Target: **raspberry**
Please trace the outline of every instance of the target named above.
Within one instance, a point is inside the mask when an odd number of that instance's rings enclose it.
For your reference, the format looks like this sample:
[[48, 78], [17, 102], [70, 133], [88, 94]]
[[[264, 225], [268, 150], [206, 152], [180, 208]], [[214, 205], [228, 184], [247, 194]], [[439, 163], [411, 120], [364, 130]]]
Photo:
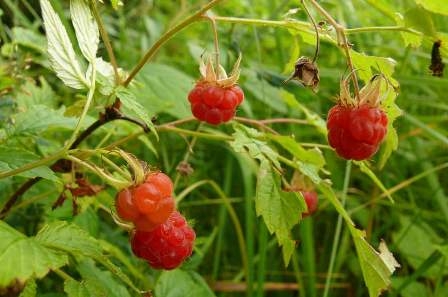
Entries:
[[121, 191], [117, 194], [116, 203], [116, 207], [119, 217], [124, 220], [133, 222], [138, 230], [146, 231], [150, 231], [167, 220], [174, 210], [175, 206], [175, 202], [172, 196], [173, 188], [173, 184], [170, 178], [166, 175], [160, 172], [152, 172], [146, 176], [144, 183]]
[[387, 128], [388, 120], [386, 115], [381, 109], [364, 104], [358, 107], [349, 107], [341, 105], [337, 105], [330, 109], [327, 122], [328, 134], [328, 139], [330, 146], [334, 148], [339, 156], [346, 159], [363, 160], [367, 159], [374, 155], [378, 149], [387, 132]]
[[132, 194], [130, 189], [124, 189], [117, 194], [116, 199], [116, 207], [118, 215], [120, 218], [126, 221], [133, 221], [138, 218], [140, 214], [139, 213], [135, 205], [134, 204]]
[[303, 196], [307, 205], [308, 211], [303, 213], [302, 214], [302, 218], [308, 217], [309, 216], [316, 212], [318, 207], [318, 197], [316, 192], [314, 191], [301, 191], [301, 193]]
[[241, 88], [235, 84], [228, 87], [224, 87], [214, 84], [205, 84], [199, 81], [190, 92], [188, 96], [188, 99], [191, 104], [191, 109], [194, 116], [199, 120], [204, 121], [210, 124], [217, 125], [231, 120], [235, 114], [237, 107], [241, 104], [244, 99], [244, 94]]
[[135, 230], [131, 238], [131, 245], [133, 253], [138, 257], [147, 260], [150, 266], [156, 269], [165, 269], [169, 270], [178, 267], [185, 259], [191, 255], [195, 238], [196, 236], [194, 230], [188, 226], [186, 220], [179, 212], [175, 211], [170, 216], [167, 221], [157, 227], [153, 230], [149, 232], [139, 230]]

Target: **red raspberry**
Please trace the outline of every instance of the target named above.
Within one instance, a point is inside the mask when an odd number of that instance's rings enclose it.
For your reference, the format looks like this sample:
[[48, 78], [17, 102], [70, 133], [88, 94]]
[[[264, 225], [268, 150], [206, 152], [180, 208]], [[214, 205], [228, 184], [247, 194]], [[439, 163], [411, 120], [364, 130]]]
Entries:
[[127, 221], [133, 221], [138, 218], [140, 214], [139, 212], [134, 204], [132, 194], [130, 189], [124, 189], [117, 194], [116, 199], [116, 209], [119, 217], [124, 220]]
[[302, 218], [308, 217], [309, 216], [316, 212], [318, 207], [318, 197], [316, 192], [314, 191], [301, 191], [301, 193], [303, 196], [307, 205], [308, 211], [303, 213], [302, 214]]
[[205, 84], [199, 81], [190, 92], [188, 96], [188, 99], [191, 104], [191, 109], [194, 116], [199, 120], [204, 121], [210, 124], [217, 125], [231, 120], [236, 112], [236, 108], [241, 104], [244, 99], [244, 94], [242, 90], [239, 86], [235, 85], [228, 87], [223, 87], [213, 84]]
[[134, 231], [131, 240], [131, 245], [133, 253], [138, 257], [147, 260], [150, 266], [156, 269], [165, 269], [169, 270], [178, 267], [185, 259], [191, 255], [195, 238], [196, 236], [194, 230], [188, 226], [186, 220], [179, 212], [175, 211], [171, 215], [166, 222], [160, 225], [150, 232], [146, 232], [139, 230]]
[[383, 111], [376, 107], [372, 107], [364, 104], [358, 107], [348, 107], [341, 105], [337, 105], [330, 109], [327, 122], [328, 134], [328, 139], [330, 146], [334, 148], [338, 155], [346, 159], [362, 160], [370, 158], [378, 149], [380, 144], [386, 135], [388, 120], [386, 115]]

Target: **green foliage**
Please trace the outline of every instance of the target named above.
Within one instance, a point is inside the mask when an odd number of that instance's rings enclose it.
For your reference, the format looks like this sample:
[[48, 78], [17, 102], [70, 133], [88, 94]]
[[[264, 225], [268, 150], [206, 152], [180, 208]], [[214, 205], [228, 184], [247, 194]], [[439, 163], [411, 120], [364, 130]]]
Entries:
[[210, 297], [215, 296], [201, 276], [196, 273], [192, 271], [175, 270], [171, 271], [163, 271], [158, 281], [154, 291], [156, 297], [175, 297], [179, 296], [194, 297]]

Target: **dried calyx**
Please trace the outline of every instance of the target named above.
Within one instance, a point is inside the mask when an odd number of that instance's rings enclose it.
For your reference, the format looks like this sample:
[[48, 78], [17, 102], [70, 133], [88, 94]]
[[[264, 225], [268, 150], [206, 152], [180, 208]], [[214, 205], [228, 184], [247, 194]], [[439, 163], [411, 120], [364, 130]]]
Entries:
[[314, 61], [307, 57], [300, 57], [295, 64], [295, 68], [293, 74], [283, 82], [286, 83], [292, 80], [296, 80], [302, 83], [304, 86], [309, 87], [314, 91], [317, 91], [320, 80], [319, 76], [319, 72], [317, 64]]
[[[201, 75], [199, 82], [206, 84], [212, 84], [224, 88], [230, 87], [236, 84], [239, 78], [240, 74], [240, 63], [242, 58], [241, 54], [240, 54], [232, 70], [229, 75], [226, 72], [222, 65], [214, 62], [210, 55], [204, 55], [201, 60], [199, 68]], [[216, 70], [214, 65], [218, 66]]]
[[350, 107], [355, 107], [365, 105], [372, 107], [379, 107], [381, 103], [381, 89], [384, 84], [390, 84], [384, 75], [380, 74], [375, 74], [370, 80], [359, 92], [359, 98], [353, 97], [350, 92], [350, 82], [349, 78], [341, 80], [340, 87], [340, 94], [337, 100], [339, 105]]

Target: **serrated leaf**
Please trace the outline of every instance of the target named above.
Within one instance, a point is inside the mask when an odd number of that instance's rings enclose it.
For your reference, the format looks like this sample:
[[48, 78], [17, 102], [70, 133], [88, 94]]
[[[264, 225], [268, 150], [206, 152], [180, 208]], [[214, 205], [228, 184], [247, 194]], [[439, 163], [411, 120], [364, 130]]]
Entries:
[[68, 257], [62, 253], [55, 251], [39, 242], [33, 238], [29, 238], [15, 230], [4, 222], [0, 220], [0, 287], [6, 286], [16, 279], [23, 282], [32, 277], [39, 278], [43, 277], [52, 269], [56, 269], [68, 263]]
[[101, 296], [107, 296], [105, 295], [93, 295], [91, 294], [93, 293], [88, 290], [86, 282], [78, 282], [73, 279], [69, 279], [64, 282], [64, 292], [66, 292], [68, 297], [80, 297]]
[[18, 93], [16, 97], [16, 101], [17, 105], [19, 111], [22, 112], [26, 111], [35, 105], [44, 105], [50, 108], [56, 108], [58, 104], [58, 99], [51, 87], [43, 77], [39, 79], [38, 83], [33, 81], [26, 81], [26, 83], [20, 87], [20, 91]]
[[247, 153], [253, 158], [262, 161], [266, 159], [273, 163], [276, 168], [280, 169], [281, 166], [278, 160], [278, 153], [271, 148], [265, 141], [259, 139], [264, 135], [255, 129], [243, 126], [243, 125], [234, 125], [235, 132], [233, 134], [234, 140], [230, 144], [235, 151], [242, 153]]
[[390, 277], [398, 264], [390, 252], [388, 252], [387, 258], [379, 254], [365, 239], [365, 232], [354, 228], [351, 231], [360, 264], [366, 285], [367, 285], [370, 297], [378, 297], [383, 291], [387, 290], [391, 283]]
[[35, 136], [40, 134], [48, 129], [56, 127], [61, 127], [71, 129], [76, 125], [76, 120], [73, 118], [64, 117], [64, 108], [57, 110], [52, 109], [42, 105], [35, 105], [30, 107], [26, 112], [18, 113], [15, 117], [15, 123], [8, 132], [9, 137], [26, 136]]
[[28, 280], [25, 287], [19, 296], [20, 297], [35, 297], [36, 295], [37, 288], [36, 283], [33, 279], [29, 280]]
[[[16, 147], [0, 146], [0, 174], [20, 167], [40, 159], [36, 154], [27, 150]], [[17, 176], [28, 177], [28, 178], [41, 177], [49, 180], [56, 181], [60, 181], [51, 169], [45, 166], [42, 166], [17, 174]]]
[[395, 79], [392, 78], [392, 75], [395, 69], [396, 61], [391, 58], [371, 56], [351, 50], [350, 51], [354, 66], [360, 79], [361, 79], [366, 83], [368, 83], [374, 75], [376, 73], [381, 73], [395, 85], [396, 83]]
[[36, 33], [36, 32], [26, 28], [18, 27], [13, 27], [12, 30], [13, 34], [14, 42], [15, 43], [20, 45], [34, 50], [41, 54], [45, 53], [46, 47], [46, 42], [45, 38], [41, 35]]
[[[423, 39], [423, 34], [419, 35], [406, 32], [400, 32], [400, 36], [401, 35], [404, 42], [405, 46], [410, 46], [414, 48], [420, 47], [421, 44]], [[405, 26], [405, 21], [403, 15], [402, 15], [398, 13], [395, 16], [395, 20], [397, 24], [397, 26]]]
[[[111, 95], [114, 91], [115, 85], [115, 75], [113, 67], [110, 63], [105, 61], [101, 57], [95, 59], [96, 78], [97, 84], [98, 82], [97, 88], [101, 94], [107, 96]], [[87, 73], [86, 75], [89, 80], [91, 80], [92, 72], [93, 68], [91, 63], [87, 69]], [[118, 71], [122, 71], [120, 68]]]
[[132, 93], [127, 89], [123, 87], [118, 87], [116, 90], [116, 94], [119, 99], [123, 105], [124, 109], [130, 111], [140, 118], [149, 128], [154, 135], [158, 135], [150, 116], [143, 106], [139, 103], [133, 93]]
[[448, 6], [446, 1], [444, 0], [415, 0], [416, 4], [420, 5], [427, 10], [438, 14], [448, 15]]
[[57, 76], [69, 87], [77, 89], [84, 89], [89, 85], [82, 73], [80, 65], [76, 57], [72, 44], [64, 27], [59, 17], [56, 13], [48, 0], [40, 0], [42, 12], [47, 39], [48, 51], [50, 63]]
[[85, 285], [89, 292], [102, 292], [97, 295], [99, 293], [95, 293], [89, 296], [98, 296], [119, 297], [130, 297], [130, 295], [126, 288], [117, 281], [110, 272], [102, 270], [95, 266], [94, 262], [90, 259], [81, 262], [77, 268], [83, 278], [86, 282], [86, 285]]
[[72, 20], [79, 46], [83, 55], [90, 63], [94, 63], [96, 55], [98, 49], [99, 39], [99, 32], [97, 23], [92, 14], [88, 5], [85, 0], [70, 0], [70, 9]]
[[204, 280], [200, 275], [193, 271], [184, 271], [177, 269], [175, 270], [162, 272], [156, 284], [154, 291], [156, 297], [214, 297], [215, 295]]
[[398, 148], [398, 136], [396, 130], [393, 126], [393, 124], [398, 117], [402, 115], [402, 110], [398, 106], [395, 101], [396, 101], [397, 94], [393, 88], [389, 85], [385, 85], [380, 92], [382, 93], [381, 108], [386, 112], [388, 120], [387, 134], [383, 143], [379, 161], [379, 168], [383, 168], [391, 154]]
[[319, 171], [323, 168], [325, 164], [325, 160], [320, 150], [316, 148], [307, 150], [303, 148], [300, 144], [291, 137], [287, 136], [275, 135], [270, 135], [269, 137], [276, 142], [293, 155], [295, 159], [294, 161], [297, 162], [299, 171], [308, 177], [316, 184], [320, 183], [321, 179], [319, 175]]
[[60, 222], [56, 221], [44, 226], [36, 236], [36, 240], [49, 247], [69, 253], [75, 256], [79, 256], [81, 255], [93, 258], [98, 258], [102, 256], [102, 252], [101, 247], [96, 239], [92, 237], [84, 230], [74, 224], [69, 224], [66, 222]]
[[408, 28], [412, 28], [423, 33], [424, 35], [433, 37], [437, 36], [437, 32], [434, 24], [433, 19], [430, 13], [420, 7], [416, 6], [409, 9], [405, 12], [404, 19], [405, 26]]
[[290, 232], [293, 226], [299, 222], [300, 218], [300, 213], [305, 212], [307, 208], [303, 198], [301, 200], [297, 193], [282, 191], [280, 187], [280, 177], [274, 171], [267, 159], [263, 159], [260, 164], [259, 172], [258, 173], [255, 199], [257, 215], [262, 217], [268, 229], [271, 234], [275, 233], [280, 245], [286, 245], [283, 251], [284, 260], [286, 266], [288, 264], [291, 256], [291, 246], [292, 242]]

